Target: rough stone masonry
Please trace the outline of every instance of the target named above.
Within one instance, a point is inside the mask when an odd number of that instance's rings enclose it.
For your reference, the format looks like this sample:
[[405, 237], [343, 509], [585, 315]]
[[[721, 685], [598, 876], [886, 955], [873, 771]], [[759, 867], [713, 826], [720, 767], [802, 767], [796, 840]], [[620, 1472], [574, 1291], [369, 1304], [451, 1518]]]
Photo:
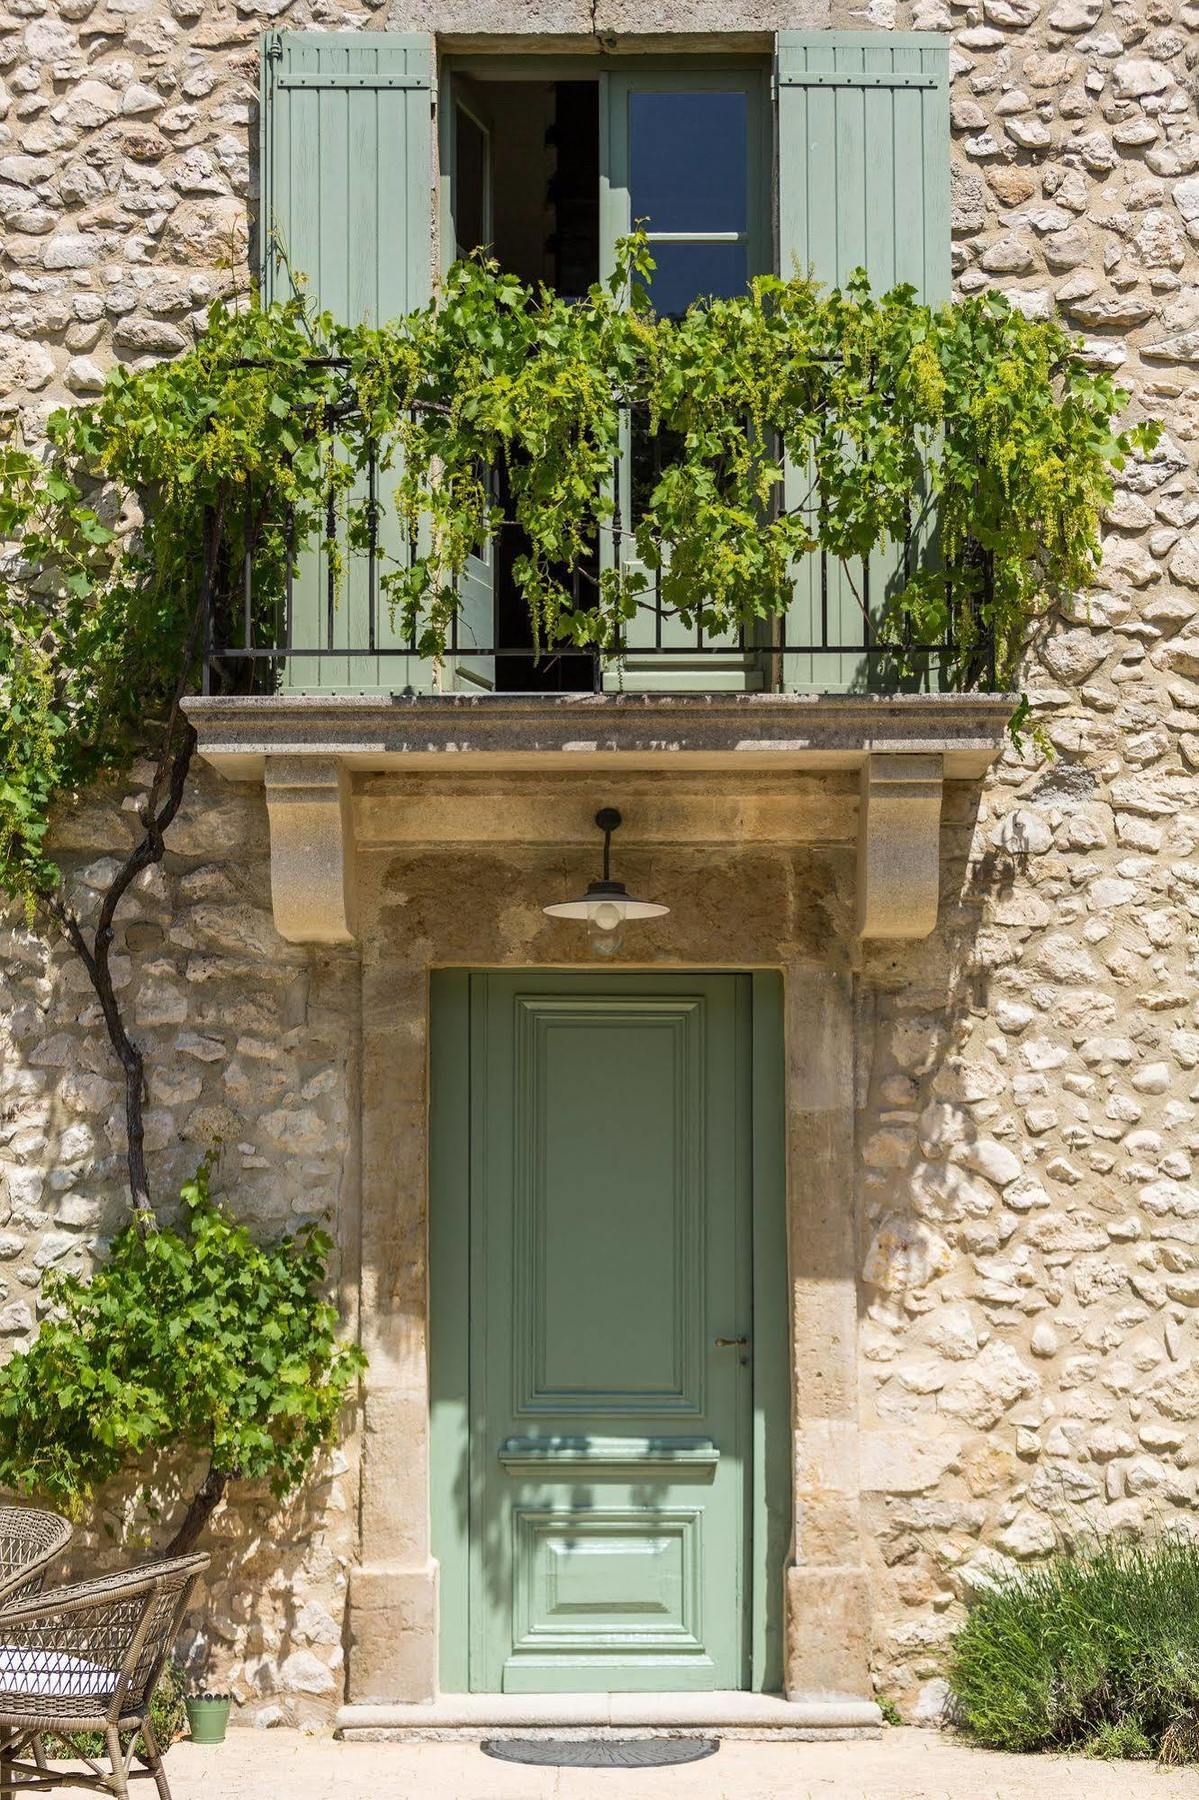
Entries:
[[[920, 946], [868, 952], [857, 970], [862, 1477], [875, 1586], [875, 1684], [918, 1718], [938, 1708], [937, 1661], [970, 1592], [995, 1569], [1090, 1532], [1194, 1519], [1198, 1460], [1199, 1012], [1199, 502], [1193, 473], [1199, 416], [1199, 4], [1165, 0], [869, 0], [861, 12], [761, 0], [598, 0], [451, 1], [375, 7], [279, 0], [11, 0], [0, 13], [0, 191], [5, 281], [0, 307], [0, 399], [34, 439], [49, 408], [98, 391], [106, 366], [182, 351], [214, 294], [244, 283], [253, 218], [258, 36], [263, 27], [420, 27], [461, 32], [723, 31], [830, 25], [943, 31], [951, 36], [955, 279], [962, 294], [999, 286], [1035, 316], [1057, 307], [1167, 433], [1151, 459], [1128, 466], [1109, 512], [1100, 586], [1045, 635], [1026, 676], [1056, 759], [1005, 756], [984, 787], [947, 798], [941, 931]], [[208, 1143], [221, 1141], [223, 1176], [245, 1215], [272, 1227], [351, 1206], [349, 1094], [357, 1036], [356, 959], [285, 946], [271, 924], [262, 797], [199, 774], [165, 860], [125, 908], [120, 977], [152, 1068], [148, 1133], [159, 1194], [172, 1192]], [[43, 1271], [85, 1262], [122, 1213], [118, 1089], [89, 988], [61, 948], [10, 915], [0, 936], [0, 1334], [15, 1347], [35, 1330]], [[284, 1517], [257, 1495], [221, 1511], [206, 1619], [213, 1660], [260, 1722], [324, 1719], [340, 1697], [344, 1592], [356, 1536], [353, 1441]], [[83, 910], [128, 836], [141, 769], [64, 817], [56, 840]], [[809, 905], [843, 941], [835, 884], [814, 883]], [[136, 1512], [132, 1495], [109, 1496], [110, 1523]]]

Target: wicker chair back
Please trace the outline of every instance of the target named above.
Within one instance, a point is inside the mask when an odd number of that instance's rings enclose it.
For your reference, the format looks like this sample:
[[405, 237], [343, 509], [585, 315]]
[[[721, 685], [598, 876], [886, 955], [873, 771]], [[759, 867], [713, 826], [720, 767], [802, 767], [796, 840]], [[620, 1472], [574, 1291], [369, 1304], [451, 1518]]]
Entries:
[[9, 1605], [41, 1590], [47, 1568], [65, 1551], [72, 1537], [72, 1529], [68, 1522], [53, 1512], [28, 1507], [0, 1505], [0, 1606]]
[[142, 1717], [171, 1646], [192, 1588], [210, 1560], [206, 1554], [193, 1554], [55, 1589], [0, 1610], [0, 1722], [37, 1720], [45, 1729], [80, 1730]]

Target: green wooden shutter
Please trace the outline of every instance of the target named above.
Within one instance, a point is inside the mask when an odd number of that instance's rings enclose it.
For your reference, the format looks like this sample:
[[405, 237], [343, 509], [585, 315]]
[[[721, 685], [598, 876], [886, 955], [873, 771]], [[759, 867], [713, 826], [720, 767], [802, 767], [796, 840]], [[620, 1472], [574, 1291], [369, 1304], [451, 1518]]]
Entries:
[[[431, 166], [433, 47], [425, 33], [268, 32], [262, 46], [260, 270], [267, 299], [285, 298], [290, 292], [289, 270], [304, 277], [310, 298], [347, 323], [381, 323], [427, 304], [431, 294], [433, 202]], [[428, 666], [402, 657], [326, 655], [289, 661], [283, 677], [286, 687], [320, 691], [390, 691], [429, 686]], [[323, 648], [328, 642], [328, 576], [323, 557], [314, 552], [304, 555], [293, 589], [294, 643]], [[370, 635], [366, 559], [350, 564], [334, 609], [332, 640], [337, 649], [365, 649]], [[397, 641], [382, 607], [375, 621], [375, 646]], [[383, 525], [387, 550], [403, 554], [393, 522]]]
[[[928, 302], [941, 302], [950, 294], [948, 47], [945, 38], [931, 33], [779, 32], [776, 55], [780, 272], [809, 272], [823, 284], [842, 284], [856, 267], [866, 267], [876, 292], [909, 281]], [[865, 627], [860, 603], [838, 566], [810, 555], [797, 572], [795, 604], [787, 621], [788, 643], [851, 645], [863, 642]], [[788, 655], [783, 684], [791, 690], [838, 691], [893, 684], [880, 659], [851, 654]], [[868, 570], [853, 570], [854, 584], [876, 618], [887, 590], [902, 578], [902, 555], [890, 550], [871, 557]], [[792, 470], [788, 503], [797, 504], [807, 486], [803, 471]]]

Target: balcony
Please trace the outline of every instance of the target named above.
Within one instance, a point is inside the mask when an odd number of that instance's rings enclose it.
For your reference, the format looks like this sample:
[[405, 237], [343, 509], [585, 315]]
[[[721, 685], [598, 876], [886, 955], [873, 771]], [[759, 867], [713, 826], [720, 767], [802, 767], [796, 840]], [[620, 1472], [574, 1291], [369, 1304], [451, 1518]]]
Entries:
[[[787, 614], [734, 633], [715, 634], [677, 616], [648, 574], [634, 615], [604, 644], [536, 643], [510, 574], [520, 545], [516, 527], [505, 522], [468, 562], [443, 639], [432, 654], [416, 620], [405, 630], [387, 599], [384, 571], [409, 565], [418, 547], [403, 540], [379, 497], [385, 478], [372, 457], [354, 477], [366, 524], [349, 540], [331, 487], [321, 532], [302, 542], [294, 517], [267, 495], [248, 494], [231, 530], [206, 520], [210, 569], [204, 624], [203, 692], [187, 703], [203, 757], [230, 779], [264, 783], [271, 825], [275, 915], [281, 932], [296, 941], [347, 942], [355, 936], [354, 871], [358, 805], [374, 777], [507, 774], [514, 786], [549, 770], [617, 773], [737, 771], [751, 796], [765, 773], [829, 774], [831, 835], [858, 846], [858, 932], [872, 938], [919, 938], [933, 929], [937, 915], [941, 802], [945, 780], [978, 780], [1000, 750], [1015, 697], [997, 692], [992, 647], [947, 593], [948, 628], [941, 643], [894, 642], [885, 621], [913, 568], [936, 551], [928, 518], [915, 520], [905, 540], [847, 566], [818, 551], [804, 559]], [[613, 470], [614, 509], [585, 564], [565, 575], [576, 608], [585, 610], [602, 568], [623, 568], [636, 547], [623, 522], [633, 504], [635, 478], [618, 464]]]
[[[283, 548], [283, 577], [265, 597], [248, 524], [220, 546], [206, 606], [202, 693], [222, 696], [447, 698], [456, 695], [536, 695], [718, 694], [890, 696], [996, 692], [994, 648], [947, 595], [947, 631], [942, 641], [927, 643], [885, 633], [884, 622], [918, 563], [932, 553], [933, 535], [927, 515], [915, 521], [904, 541], [842, 565], [819, 549], [796, 572], [794, 602], [785, 615], [736, 632], [706, 632], [702, 620], [684, 621], [663, 597], [661, 581], [648, 571], [635, 616], [604, 644], [536, 643], [510, 572], [523, 547], [519, 527], [507, 520], [467, 566], [440, 655], [423, 653], [415, 623], [405, 632], [380, 591], [383, 567], [402, 567], [412, 554], [386, 520], [377, 461], [371, 456], [358, 486], [368, 501], [366, 542], [351, 542], [330, 487], [322, 542], [299, 543], [293, 515], [277, 521]], [[601, 529], [592, 559], [563, 576], [574, 607], [585, 612], [600, 567], [627, 567], [631, 540], [622, 523], [621, 495], [630, 483], [618, 464], [612, 476], [617, 506], [610, 526]], [[248, 498], [245, 512], [266, 522], [270, 508]], [[958, 650], [963, 641], [972, 646], [964, 662]]]

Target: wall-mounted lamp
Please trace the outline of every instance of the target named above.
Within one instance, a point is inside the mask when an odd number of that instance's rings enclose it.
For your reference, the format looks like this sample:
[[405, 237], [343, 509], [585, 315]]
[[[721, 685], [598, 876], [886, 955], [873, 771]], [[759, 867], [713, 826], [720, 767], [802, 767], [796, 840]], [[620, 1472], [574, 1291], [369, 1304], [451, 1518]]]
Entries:
[[621, 813], [614, 808], [603, 808], [595, 815], [595, 823], [604, 835], [602, 877], [590, 882], [584, 895], [577, 899], [547, 905], [542, 909], [548, 916], [585, 921], [592, 929], [592, 947], [600, 954], [614, 954], [621, 942], [621, 928], [626, 921], [659, 917], [669, 914], [670, 908], [664, 904], [637, 899], [629, 895], [624, 884], [611, 878], [610, 869], [611, 834], [622, 822]]

